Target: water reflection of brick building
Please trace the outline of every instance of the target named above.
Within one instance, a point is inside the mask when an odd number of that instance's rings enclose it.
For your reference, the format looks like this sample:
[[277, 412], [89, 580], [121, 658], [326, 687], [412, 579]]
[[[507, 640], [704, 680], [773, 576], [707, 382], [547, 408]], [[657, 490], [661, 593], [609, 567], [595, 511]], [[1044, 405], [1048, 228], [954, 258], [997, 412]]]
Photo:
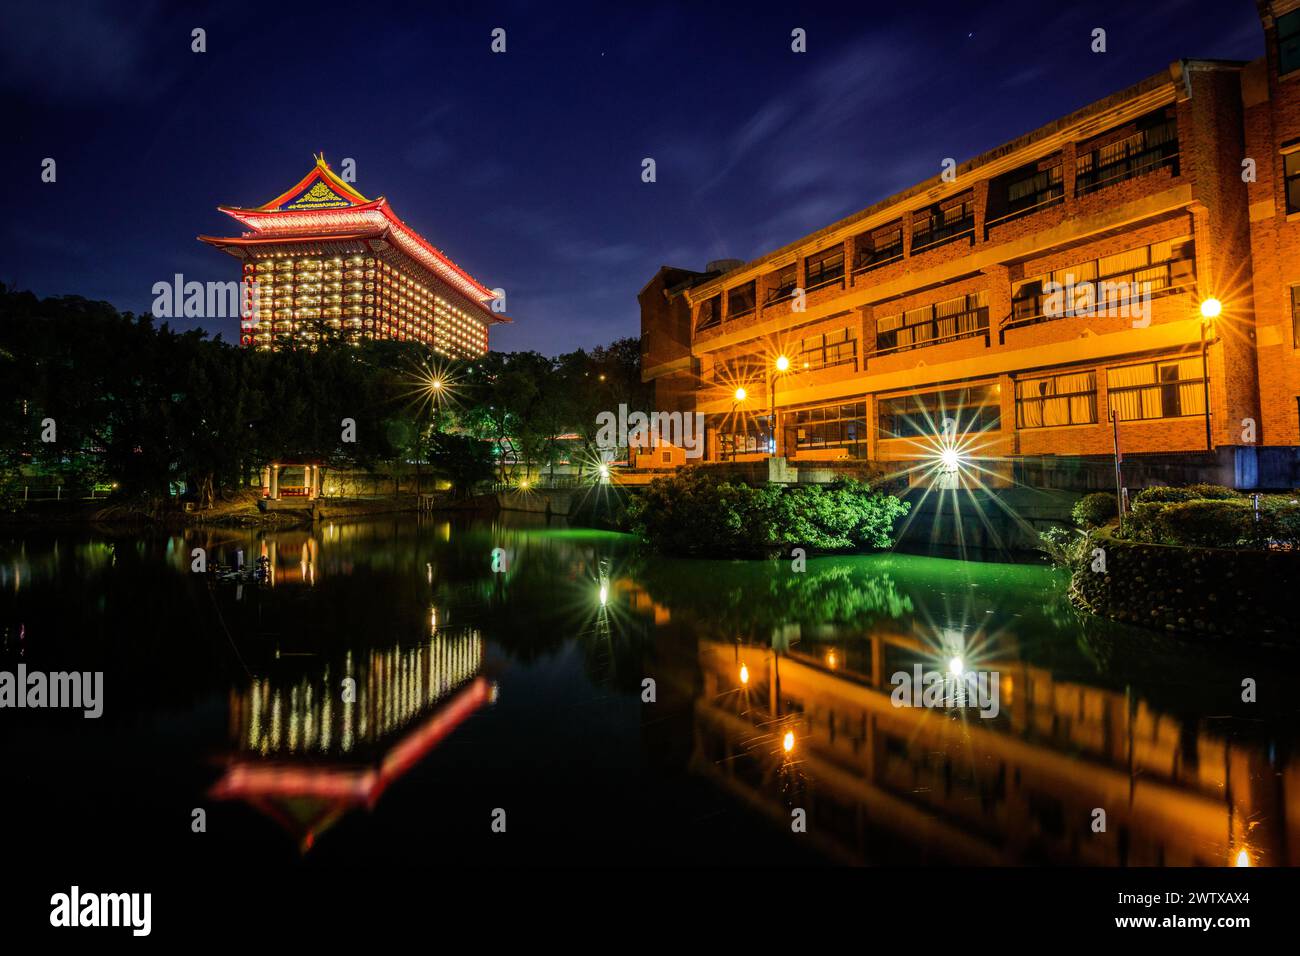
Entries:
[[[1004, 471], [1025, 480], [1064, 455], [1086, 462], [1111, 454], [1110, 413], [1118, 417], [1126, 454], [1175, 454], [1242, 485], [1289, 486], [1296, 481], [1296, 449], [1300, 444], [1300, 258], [1300, 11], [1292, 0], [1261, 4], [1268, 54], [1256, 63], [1189, 60], [956, 167], [954, 178], [936, 177], [747, 263], [723, 261], [702, 272], [664, 268], [642, 292], [643, 375], [655, 384], [657, 408], [697, 410], [708, 415], [710, 460], [781, 455], [798, 462], [857, 459], [891, 462], [913, 456], [913, 440], [937, 434], [948, 417], [964, 432], [981, 432], [982, 454], [1007, 459]], [[1052, 282], [1092, 285], [1107, 314], [1064, 314], [1051, 299]], [[1131, 314], [1118, 290], [1135, 286], [1150, 293], [1149, 315]], [[1222, 302], [1222, 313], [1207, 322], [1200, 305], [1211, 297]]]
[[[788, 828], [792, 806], [808, 811], [808, 838], [833, 856], [853, 862], [1072, 863], [1103, 865], [1296, 865], [1296, 834], [1287, 832], [1300, 796], [1300, 767], [1274, 764], [1264, 746], [1209, 733], [1117, 691], [1056, 679], [1050, 671], [1013, 659], [980, 665], [1001, 674], [1001, 716], [993, 721], [936, 710], [892, 706], [889, 678], [895, 668], [930, 653], [914, 636], [872, 635], [869, 654], [855, 661], [718, 642], [700, 642], [701, 691], [695, 702], [695, 769]], [[1093, 810], [1106, 809], [1106, 832], [1092, 831]], [[785, 753], [782, 737], [793, 733], [791, 752]]]

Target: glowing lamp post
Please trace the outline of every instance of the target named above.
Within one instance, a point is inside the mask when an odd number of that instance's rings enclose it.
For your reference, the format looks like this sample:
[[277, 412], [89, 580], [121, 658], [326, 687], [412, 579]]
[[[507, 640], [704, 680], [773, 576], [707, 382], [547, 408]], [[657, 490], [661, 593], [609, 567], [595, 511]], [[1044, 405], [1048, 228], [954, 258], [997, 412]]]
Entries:
[[1222, 303], [1216, 298], [1210, 297], [1203, 300], [1200, 305], [1200, 311], [1202, 319], [1200, 330], [1204, 413], [1205, 417], [1206, 451], [1213, 451], [1210, 410], [1210, 398], [1208, 384], [1207, 333], [1222, 310]]
[[[731, 412], [731, 416], [734, 427], [736, 407], [747, 400], [748, 396], [747, 390], [743, 387], [737, 387], [733, 395], [733, 404]], [[731, 439], [732, 443], [732, 458], [733, 462], [737, 460], [737, 444], [735, 435], [733, 434]]]
[[769, 420], [771, 452], [774, 457], [777, 450], [777, 433], [775, 404], [776, 382], [776, 376], [787, 372], [790, 366], [790, 361], [786, 355], [780, 355], [774, 362], [775, 374], [770, 376], [771, 384], [771, 389], [769, 413]]

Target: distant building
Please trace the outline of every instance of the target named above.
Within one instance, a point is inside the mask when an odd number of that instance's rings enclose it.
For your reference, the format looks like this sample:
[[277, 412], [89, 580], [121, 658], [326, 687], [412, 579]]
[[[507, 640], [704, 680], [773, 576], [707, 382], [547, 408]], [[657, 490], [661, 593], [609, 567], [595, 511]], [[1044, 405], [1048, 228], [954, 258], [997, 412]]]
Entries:
[[420, 342], [446, 357], [474, 357], [489, 351], [489, 325], [509, 319], [491, 309], [494, 294], [395, 215], [384, 196], [371, 201], [334, 173], [321, 155], [305, 178], [266, 204], [253, 208], [217, 207], [248, 228], [238, 237], [198, 237], [242, 261], [242, 280], [257, 289], [241, 321], [241, 345], [265, 349], [310, 346], [325, 340], [391, 339]]
[[[1045, 472], [1069, 465], [1083, 486], [1105, 487], [1114, 414], [1128, 466], [1160, 465], [1170, 478], [1219, 476], [1240, 486], [1293, 486], [1300, 443], [1300, 1], [1259, 2], [1268, 54], [1253, 63], [1189, 60], [750, 262], [697, 271], [663, 268], [641, 293], [643, 377], [655, 384], [657, 409], [704, 412], [712, 461], [783, 456], [798, 464], [850, 459], [903, 463], [950, 437], [978, 443], [1002, 481], [1040, 482]], [[1221, 315], [1202, 316], [1208, 300], [1221, 302]]]

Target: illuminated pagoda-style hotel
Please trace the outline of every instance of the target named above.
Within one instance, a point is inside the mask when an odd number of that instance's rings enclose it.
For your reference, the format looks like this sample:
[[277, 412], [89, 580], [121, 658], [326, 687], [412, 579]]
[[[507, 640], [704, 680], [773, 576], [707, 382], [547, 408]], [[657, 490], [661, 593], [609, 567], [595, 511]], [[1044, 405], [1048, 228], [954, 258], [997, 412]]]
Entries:
[[264, 205], [253, 208], [217, 207], [247, 228], [239, 237], [198, 237], [242, 261], [242, 278], [256, 294], [247, 294], [241, 325], [241, 344], [262, 349], [309, 346], [325, 340], [392, 339], [421, 342], [442, 355], [459, 358], [480, 356], [489, 350], [489, 325], [510, 320], [491, 309], [494, 294], [399, 218], [383, 196], [370, 201], [331, 170], [321, 154], [310, 172], [298, 183]]

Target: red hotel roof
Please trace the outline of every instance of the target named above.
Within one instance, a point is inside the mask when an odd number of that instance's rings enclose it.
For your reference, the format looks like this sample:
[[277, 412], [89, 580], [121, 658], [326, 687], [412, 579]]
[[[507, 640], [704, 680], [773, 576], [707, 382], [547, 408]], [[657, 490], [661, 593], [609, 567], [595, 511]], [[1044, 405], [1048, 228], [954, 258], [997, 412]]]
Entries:
[[[496, 297], [493, 293], [398, 217], [383, 196], [370, 201], [333, 172], [322, 155], [317, 156], [315, 166], [299, 182], [264, 205], [255, 207], [218, 206], [219, 210], [236, 219], [251, 230], [240, 237], [198, 236], [200, 240], [227, 251], [232, 247], [258, 246], [287, 240], [332, 241], [355, 239], [387, 239], [449, 285], [490, 312], [485, 304]], [[492, 313], [493, 321], [509, 321], [504, 316]]]

